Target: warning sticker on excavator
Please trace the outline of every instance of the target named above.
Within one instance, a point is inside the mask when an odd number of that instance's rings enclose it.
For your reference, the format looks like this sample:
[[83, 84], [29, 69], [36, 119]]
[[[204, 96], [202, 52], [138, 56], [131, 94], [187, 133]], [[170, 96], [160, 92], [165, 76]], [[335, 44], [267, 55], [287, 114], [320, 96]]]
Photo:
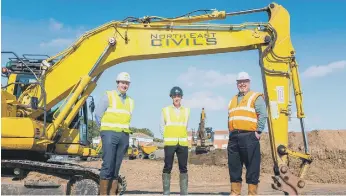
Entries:
[[278, 86], [276, 87], [277, 95], [277, 102], [280, 103], [284, 103], [284, 87], [282, 86]]
[[276, 101], [270, 101], [270, 105], [271, 115], [273, 119], [278, 119], [279, 117], [279, 113], [278, 102]]

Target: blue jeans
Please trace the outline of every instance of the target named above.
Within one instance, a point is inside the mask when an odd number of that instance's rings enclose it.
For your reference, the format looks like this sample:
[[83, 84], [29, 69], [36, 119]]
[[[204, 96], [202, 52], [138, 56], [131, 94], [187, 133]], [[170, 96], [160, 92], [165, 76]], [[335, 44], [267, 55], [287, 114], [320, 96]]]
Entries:
[[124, 156], [129, 146], [129, 134], [127, 133], [122, 132], [106, 131], [101, 131], [102, 149], [103, 152], [102, 157], [103, 161], [100, 173], [100, 178], [106, 180], [110, 180], [115, 179], [118, 177], [121, 164]]

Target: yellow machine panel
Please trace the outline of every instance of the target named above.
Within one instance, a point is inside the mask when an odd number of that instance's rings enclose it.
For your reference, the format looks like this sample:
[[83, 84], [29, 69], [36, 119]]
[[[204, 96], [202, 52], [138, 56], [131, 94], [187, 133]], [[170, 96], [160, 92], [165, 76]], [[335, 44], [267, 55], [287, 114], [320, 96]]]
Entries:
[[[43, 127], [42, 126], [41, 122], [34, 121], [30, 118], [21, 118], [7, 117], [3, 117], [1, 120], [1, 129], [2, 138], [33, 138], [38, 137], [41, 135]], [[1, 147], [6, 149], [6, 145]], [[10, 125], [12, 126], [7, 126]]]
[[16, 115], [17, 109], [16, 105], [12, 105], [16, 102], [16, 97], [13, 95], [5, 91], [2, 91], [1, 98], [1, 116], [4, 117], [11, 117], [11, 116], [15, 117]]

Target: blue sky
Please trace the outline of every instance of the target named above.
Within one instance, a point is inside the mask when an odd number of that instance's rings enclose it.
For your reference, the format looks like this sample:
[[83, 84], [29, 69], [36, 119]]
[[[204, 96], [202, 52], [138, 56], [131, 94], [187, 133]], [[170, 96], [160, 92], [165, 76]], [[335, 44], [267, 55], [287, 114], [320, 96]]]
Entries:
[[[115, 77], [120, 71], [126, 71], [130, 73], [133, 81], [128, 94], [135, 99], [136, 107], [133, 116], [132, 126], [151, 129], [159, 138], [159, 124], [161, 108], [171, 103], [168, 90], [177, 84], [183, 88], [185, 95], [183, 103], [192, 108], [191, 118], [189, 128], [197, 128], [201, 109], [205, 106], [208, 119], [207, 124], [217, 130], [227, 130], [227, 103], [237, 91], [234, 81], [235, 74], [241, 71], [247, 71], [253, 77], [252, 90], [262, 91], [262, 86], [258, 64], [258, 56], [256, 51], [245, 52], [149, 60], [123, 63], [112, 67], [106, 71], [92, 95], [98, 100], [101, 94], [106, 90], [115, 88]], [[34, 1], [3, 0], [1, 14], [2, 21], [1, 40], [2, 50], [10, 50], [20, 54], [30, 53], [54, 55], [64, 49], [86, 31], [97, 27], [112, 20], [121, 20], [128, 16], [135, 16], [139, 17], [150, 15], [169, 17], [178, 16], [197, 9], [215, 9], [228, 11], [234, 11], [267, 6], [271, 1], [266, 0], [258, 1], [245, 0], [241, 1], [218, 0], [210, 1], [183, 1], [177, 0], [170, 3], [152, 3], [140, 1]], [[346, 18], [346, 1], [295, 1], [275, 1], [287, 8], [291, 16], [291, 38], [297, 53], [297, 57], [300, 67], [307, 130], [320, 129], [346, 129], [346, 109], [344, 84], [346, 84], [346, 26], [344, 22]], [[267, 16], [263, 14], [254, 14], [247, 16], [239, 16], [224, 21], [235, 23], [265, 21]], [[299, 130], [298, 121], [293, 119], [290, 123], [290, 130]], [[2, 65], [7, 61], [2, 60]]]

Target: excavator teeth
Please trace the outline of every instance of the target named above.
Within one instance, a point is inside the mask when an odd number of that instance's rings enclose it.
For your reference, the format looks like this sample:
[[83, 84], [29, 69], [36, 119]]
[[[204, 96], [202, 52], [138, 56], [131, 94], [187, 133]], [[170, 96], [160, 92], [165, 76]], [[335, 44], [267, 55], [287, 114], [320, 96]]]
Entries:
[[276, 184], [272, 183], [271, 185], [273, 189], [280, 191], [282, 191], [280, 189]]
[[292, 195], [298, 195], [298, 193], [296, 189], [286, 182], [279, 176], [272, 176], [273, 182], [275, 182], [271, 184], [272, 188], [276, 190], [281, 191], [287, 194]]
[[281, 185], [280, 180], [278, 176], [272, 176], [273, 182], [275, 183], [272, 183], [272, 188], [276, 190], [280, 190], [281, 192], [281, 187], [280, 189]]

